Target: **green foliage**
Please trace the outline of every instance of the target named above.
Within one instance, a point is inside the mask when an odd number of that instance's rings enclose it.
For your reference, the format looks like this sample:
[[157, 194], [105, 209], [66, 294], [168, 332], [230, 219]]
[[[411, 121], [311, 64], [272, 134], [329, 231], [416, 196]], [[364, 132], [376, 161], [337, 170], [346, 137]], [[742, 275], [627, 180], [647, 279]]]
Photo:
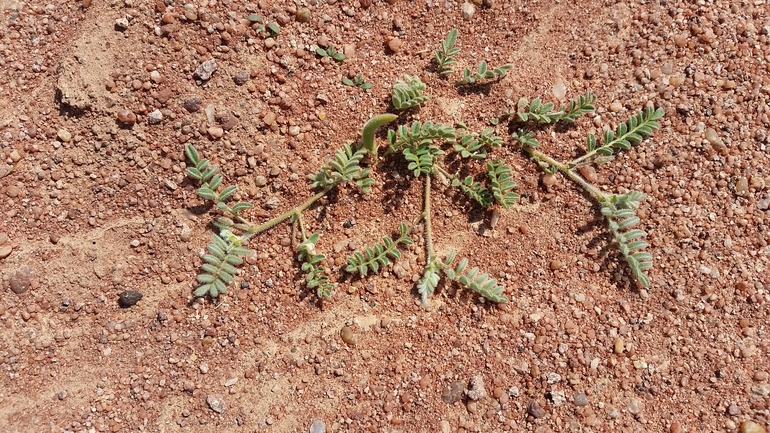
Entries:
[[446, 39], [441, 42], [441, 48], [434, 51], [434, 54], [438, 64], [437, 72], [441, 75], [446, 75], [451, 73], [454, 71], [451, 67], [457, 60], [453, 56], [459, 53], [460, 49], [458, 48], [454, 48], [457, 38], [458, 33], [457, 29], [452, 29], [447, 35]]
[[342, 150], [337, 151], [333, 159], [316, 173], [309, 176], [313, 188], [321, 188], [332, 185], [337, 186], [349, 182], [353, 182], [367, 194], [374, 182], [369, 176], [371, 169], [363, 169], [360, 165], [361, 160], [368, 153], [364, 147], [354, 151], [349, 143], [345, 143]]
[[534, 148], [539, 147], [539, 143], [537, 139], [534, 138], [534, 132], [528, 131], [522, 130], [524, 129], [520, 129], [513, 133], [512, 137], [520, 143], [525, 146]]
[[513, 66], [509, 64], [502, 65], [496, 68], [489, 69], [486, 61], [481, 61], [477, 67], [475, 73], [466, 67], [464, 70], [462, 79], [456, 82], [456, 85], [474, 84], [481, 81], [494, 78], [494, 79], [498, 80], [506, 75], [506, 71]]
[[400, 125], [397, 130], [390, 129], [388, 132], [388, 141], [390, 145], [391, 151], [396, 151], [406, 147], [419, 147], [430, 144], [433, 140], [440, 139], [450, 139], [455, 137], [455, 132], [453, 128], [443, 124], [427, 121], [423, 123], [419, 122], [413, 122], [410, 128], [405, 125]]
[[645, 197], [645, 194], [634, 190], [622, 195], [612, 195], [600, 201], [601, 212], [608, 221], [609, 228], [618, 244], [621, 253], [627, 262], [633, 275], [643, 286], [648, 287], [650, 283], [645, 271], [652, 267], [652, 254], [642, 251], [650, 245], [642, 239], [648, 235], [642, 229], [635, 228], [641, 221], [634, 211]]
[[194, 296], [199, 297], [209, 294], [213, 299], [227, 292], [226, 286], [231, 283], [236, 272], [236, 267], [244, 262], [240, 257], [249, 255], [250, 251], [241, 247], [242, 243], [241, 239], [228, 230], [223, 230], [221, 236], [214, 234], [211, 241], [207, 246], [208, 253], [202, 256], [204, 262], [201, 266], [197, 279], [200, 284], [194, 292]]
[[430, 97], [422, 94], [426, 87], [424, 83], [416, 76], [412, 77], [408, 75], [405, 75], [403, 80], [398, 80], [393, 87], [392, 92], [392, 105], [398, 110], [408, 109], [419, 105], [431, 98]]
[[478, 293], [485, 298], [496, 303], [505, 303], [509, 299], [503, 295], [504, 287], [498, 285], [498, 281], [490, 276], [486, 273], [480, 273], [479, 269], [475, 267], [465, 272], [468, 265], [468, 258], [463, 258], [455, 269], [451, 268], [450, 265], [454, 258], [454, 252], [444, 261], [444, 272], [448, 279], [457, 283]]
[[391, 261], [399, 258], [401, 254], [399, 250], [399, 245], [409, 245], [414, 242], [409, 236], [410, 228], [404, 223], [400, 223], [399, 228], [399, 237], [394, 240], [390, 237], [384, 237], [381, 244], [376, 244], [372, 247], [366, 248], [364, 252], [356, 252], [351, 256], [347, 258], [348, 266], [344, 269], [350, 273], [357, 273], [362, 277], [366, 276], [368, 271], [375, 273], [384, 267], [391, 263]]
[[405, 147], [402, 151], [405, 158], [409, 163], [408, 168], [413, 171], [414, 177], [419, 177], [421, 173], [428, 175], [433, 173], [437, 155], [441, 155], [445, 153], [437, 147], [432, 145], [422, 145], [415, 147]]
[[296, 247], [299, 253], [298, 260], [302, 263], [301, 270], [306, 273], [306, 283], [308, 288], [315, 289], [319, 298], [323, 298], [330, 299], [335, 284], [329, 282], [329, 278], [325, 273], [325, 271], [321, 264], [326, 258], [326, 256], [315, 252], [315, 247], [320, 237], [320, 233], [314, 233]]
[[280, 34], [280, 26], [278, 23], [274, 22], [269, 22], [266, 27], [269, 32], [271, 37], [274, 37]]
[[427, 264], [421, 277], [417, 284], [418, 292], [421, 296], [423, 304], [428, 304], [428, 299], [434, 292], [440, 281], [441, 276], [440, 272], [442, 268], [442, 264], [440, 260], [434, 258]]
[[614, 152], [613, 149], [620, 149], [625, 150], [630, 149], [632, 145], [640, 143], [644, 137], [650, 135], [655, 130], [659, 129], [659, 125], [656, 121], [663, 117], [664, 112], [662, 108], [654, 109], [649, 106], [644, 110], [629, 118], [628, 122], [619, 125], [616, 131], [606, 130], [603, 139], [604, 144], [597, 148], [597, 140], [593, 134], [589, 134], [587, 138], [587, 145], [588, 151], [604, 156], [612, 156]]
[[481, 206], [486, 207], [492, 206], [494, 202], [494, 198], [488, 189], [484, 187], [481, 183], [475, 182], [472, 176], [468, 176], [461, 180], [455, 176], [452, 181], [452, 187], [458, 187], [469, 196], [479, 203]]
[[345, 60], [345, 56], [343, 52], [338, 51], [334, 48], [333, 44], [329, 44], [329, 45], [326, 49], [318, 47], [315, 52], [322, 57], [329, 57], [339, 62]]
[[502, 144], [502, 138], [498, 136], [493, 135], [495, 129], [491, 128], [487, 128], [480, 134], [468, 134], [461, 136], [459, 140], [455, 142], [453, 147], [455, 151], [459, 153], [462, 158], [481, 159], [485, 159], [487, 155], [486, 147], [500, 147]]
[[352, 80], [346, 77], [343, 77], [342, 81], [344, 85], [349, 86], [353, 86], [358, 87], [365, 90], [372, 87], [372, 83], [364, 81], [363, 73], [359, 73]]
[[487, 163], [488, 174], [491, 182], [491, 188], [492, 194], [497, 202], [506, 209], [515, 203], [521, 196], [511, 191], [516, 188], [516, 184], [512, 180], [512, 176], [510, 167], [506, 166], [499, 160], [495, 160]]
[[573, 122], [587, 113], [594, 111], [594, 104], [597, 98], [590, 91], [584, 95], [580, 95], [576, 100], [571, 100], [567, 106], [561, 104], [558, 110], [554, 110], [554, 104], [549, 102], [544, 104], [538, 97], [530, 102], [524, 97], [520, 98], [517, 104], [517, 111], [516, 116], [519, 121], [526, 122], [531, 119], [537, 123], [543, 123], [547, 124], [554, 123], [561, 121]]

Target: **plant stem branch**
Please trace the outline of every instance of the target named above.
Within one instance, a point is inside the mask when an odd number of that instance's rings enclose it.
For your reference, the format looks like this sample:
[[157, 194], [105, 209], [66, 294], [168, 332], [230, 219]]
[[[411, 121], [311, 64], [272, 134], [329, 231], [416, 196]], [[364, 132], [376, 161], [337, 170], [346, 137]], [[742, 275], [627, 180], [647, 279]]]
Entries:
[[581, 176], [576, 173], [567, 165], [557, 161], [545, 154], [530, 146], [524, 146], [525, 151], [537, 160], [544, 162], [555, 167], [567, 177], [576, 183], [602, 203], [607, 200], [607, 195], [581, 177]]
[[432, 237], [431, 214], [431, 203], [430, 199], [431, 181], [431, 175], [426, 175], [424, 198], [424, 202], [423, 217], [425, 225], [426, 246], [427, 258], [426, 263], [431, 263], [434, 257], [434, 251]]
[[[301, 204], [281, 214], [262, 224], [255, 226], [252, 223], [248, 232], [245, 237], [244, 241], [262, 232], [267, 230], [288, 219], [294, 216], [298, 216], [305, 210], [325, 195], [332, 189], [338, 185], [332, 184], [326, 186], [320, 191]], [[303, 232], [303, 238], [305, 237]]]

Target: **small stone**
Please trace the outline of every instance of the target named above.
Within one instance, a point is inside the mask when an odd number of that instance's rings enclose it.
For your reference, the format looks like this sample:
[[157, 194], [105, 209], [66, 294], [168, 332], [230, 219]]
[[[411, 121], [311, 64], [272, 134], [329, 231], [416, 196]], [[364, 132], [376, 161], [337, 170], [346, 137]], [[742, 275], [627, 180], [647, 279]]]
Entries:
[[193, 113], [199, 111], [202, 105], [202, 101], [197, 97], [191, 97], [184, 102], [183, 106], [188, 112]]
[[124, 308], [128, 308], [136, 304], [142, 299], [143, 295], [139, 292], [130, 290], [127, 290], [120, 293], [118, 302], [120, 307]]
[[623, 339], [619, 337], [617, 337], [614, 342], [614, 353], [617, 354], [621, 354], [624, 352], [625, 348]]
[[748, 191], [748, 187], [749, 187], [748, 183], [748, 179], [745, 177], [740, 177], [735, 186], [736, 192], [741, 193]]
[[235, 75], [233, 79], [235, 84], [240, 86], [244, 84], [248, 81], [249, 77], [249, 73], [246, 71], [241, 71]]
[[206, 81], [210, 79], [212, 75], [217, 69], [217, 63], [213, 58], [202, 63], [196, 68], [193, 75], [197, 77], [201, 80]]
[[586, 406], [590, 403], [589, 402], [585, 393], [575, 393], [573, 397], [573, 401], [575, 405], [581, 407]]
[[215, 394], [211, 394], [207, 396], [207, 402], [209, 406], [213, 411], [221, 414], [225, 411], [226, 407], [225, 403], [221, 395]]
[[274, 124], [275, 124], [276, 119], [276, 115], [273, 111], [268, 111], [263, 118], [263, 121], [266, 125], [270, 126]]
[[163, 119], [163, 115], [161, 111], [157, 109], [148, 114], [148, 122], [151, 124], [159, 124]]
[[130, 242], [130, 246], [134, 248], [138, 247], [141, 245], [141, 241], [137, 240], [139, 239], [135, 239], [131, 241]]
[[399, 52], [403, 45], [403, 41], [401, 39], [397, 38], [393, 38], [388, 43], [388, 47], [394, 52]]
[[596, 170], [593, 165], [584, 165], [579, 167], [578, 166], [578, 171], [582, 177], [590, 183], [597, 183], [598, 177]]
[[477, 401], [487, 396], [484, 384], [482, 375], [474, 375], [471, 379], [467, 393], [469, 398], [472, 400]]
[[527, 406], [527, 413], [533, 417], [537, 419], [544, 417], [546, 414], [545, 410], [535, 401], [531, 400]]
[[20, 189], [16, 186], [15, 185], [11, 185], [6, 189], [6, 193], [10, 198], [14, 198], [20, 195], [21, 193]]
[[117, 19], [116, 18], [115, 25], [116, 29], [122, 31], [122, 30], [126, 30], [129, 26], [129, 22], [127, 18], [126, 17], [122, 17]]
[[740, 406], [736, 404], [732, 404], [728, 407], [727, 411], [729, 415], [734, 416], [740, 415], [742, 411], [741, 410]]
[[0, 232], [0, 245], [5, 245], [10, 240], [6, 232]]
[[543, 185], [548, 189], [552, 187], [557, 184], [558, 180], [556, 176], [555, 175], [550, 173], [547, 173], [543, 175], [542, 180]]
[[117, 113], [117, 118], [119, 122], [127, 126], [131, 126], [135, 124], [137, 119], [136, 114], [131, 111], [127, 109], [123, 109]]
[[62, 390], [57, 393], [57, 399], [61, 400], [65, 400], [66, 399], [68, 394], [66, 390]]
[[72, 138], [72, 136], [70, 132], [65, 129], [59, 129], [57, 133], [57, 137], [63, 142], [70, 142]]
[[633, 415], [640, 415], [644, 408], [644, 404], [641, 400], [634, 398], [629, 403], [627, 408], [629, 413]]
[[610, 104], [610, 110], [614, 112], [618, 112], [622, 110], [623, 107], [621, 103], [617, 101]]
[[11, 291], [17, 294], [21, 294], [27, 291], [31, 283], [31, 279], [34, 273], [32, 268], [27, 265], [23, 265], [15, 272], [11, 278], [9, 283]]
[[557, 259], [553, 259], [555, 260], [551, 260], [551, 261], [549, 264], [550, 269], [554, 271], [561, 269], [564, 265], [563, 262]]
[[717, 133], [713, 128], [707, 128], [704, 132], [704, 136], [709, 143], [716, 149], [718, 148], [725, 147], [722, 140]]
[[454, 381], [448, 386], [447, 386], [442, 394], [442, 399], [445, 403], [450, 405], [455, 403], [461, 400], [466, 387], [460, 382]]
[[461, 6], [461, 10], [462, 14], [464, 20], [468, 21], [472, 19], [472, 18], [475, 13], [475, 6], [471, 3], [466, 2]]
[[312, 424], [310, 428], [310, 433], [325, 433], [326, 429], [325, 423], [324, 422], [319, 420], [315, 420]]
[[186, 224], [182, 224], [182, 229], [180, 235], [180, 239], [185, 242], [189, 241], [191, 239], [193, 232], [191, 228]]
[[305, 23], [309, 22], [311, 18], [311, 11], [307, 8], [299, 8], [296, 13], [295, 17], [298, 22]]
[[344, 342], [350, 346], [355, 346], [357, 342], [357, 340], [351, 328], [347, 326], [345, 326], [340, 330], [340, 335], [343, 341]]
[[209, 135], [212, 139], [217, 139], [221, 138], [224, 134], [224, 129], [221, 127], [209, 127], [207, 131]]
[[267, 184], [267, 180], [266, 177], [262, 176], [256, 176], [255, 178], [255, 182], [256, 186], [261, 187], [265, 186]]
[[558, 407], [562, 405], [566, 401], [566, 397], [564, 392], [558, 391], [551, 391], [550, 394], [550, 399], [554, 407]]
[[3, 245], [1, 246], [0, 247], [0, 259], [4, 259], [10, 255], [13, 249], [13, 245]]
[[751, 421], [745, 421], [740, 424], [739, 433], [766, 433], [766, 429], [758, 423]]
[[300, 127], [296, 125], [294, 125], [289, 127], [288, 132], [290, 136], [295, 136], [299, 135], [300, 131]]

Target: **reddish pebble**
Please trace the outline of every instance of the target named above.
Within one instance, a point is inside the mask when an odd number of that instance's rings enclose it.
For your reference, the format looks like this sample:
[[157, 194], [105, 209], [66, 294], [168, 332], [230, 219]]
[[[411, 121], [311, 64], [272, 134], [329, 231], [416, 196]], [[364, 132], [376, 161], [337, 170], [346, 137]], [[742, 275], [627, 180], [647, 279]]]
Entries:
[[134, 125], [137, 119], [136, 115], [130, 110], [125, 109], [118, 112], [117, 117], [118, 121], [125, 125], [130, 126]]
[[83, 8], [89, 8], [91, 6], [92, 0], [83, 0], [82, 3]]
[[399, 52], [403, 45], [403, 41], [401, 39], [397, 38], [393, 38], [388, 43], [388, 47], [394, 52]]

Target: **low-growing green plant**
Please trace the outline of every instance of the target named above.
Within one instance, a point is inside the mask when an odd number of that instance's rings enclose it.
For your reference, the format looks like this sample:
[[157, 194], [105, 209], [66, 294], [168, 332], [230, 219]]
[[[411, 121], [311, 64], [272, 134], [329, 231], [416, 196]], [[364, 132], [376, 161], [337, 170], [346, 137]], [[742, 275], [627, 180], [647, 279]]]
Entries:
[[329, 45], [326, 49], [319, 47], [315, 50], [316, 54], [322, 57], [329, 57], [337, 61], [342, 61], [346, 58], [343, 52], [338, 51], [334, 48], [333, 44], [329, 44]]
[[[660, 127], [657, 122], [664, 114], [663, 110], [649, 107], [629, 118], [627, 122], [619, 125], [616, 131], [606, 130], [603, 137], [603, 141], [600, 145], [593, 134], [589, 134], [586, 139], [586, 154], [566, 163], [560, 162], [540, 151], [538, 142], [531, 133], [518, 132], [513, 135], [523, 146], [524, 150], [546, 171], [550, 173], [560, 172], [579, 185], [599, 203], [601, 211], [616, 242], [633, 275], [640, 284], [646, 287], [651, 283], [645, 271], [652, 267], [652, 255], [642, 250], [649, 246], [643, 239], [647, 234], [642, 230], [635, 227], [641, 222], [635, 211], [645, 196], [642, 192], [632, 191], [622, 194], [604, 193], [575, 172], [582, 165], [593, 163], [606, 163], [612, 160], [615, 150], [627, 150]], [[541, 123], [552, 123], [556, 121], [573, 121], [589, 110], [595, 101], [594, 96], [589, 93], [571, 102], [567, 110], [562, 107], [556, 112], [539, 109], [536, 104], [537, 115], [531, 119]], [[531, 117], [526, 115], [518, 120], [528, 121]]]
[[451, 69], [451, 65], [455, 64], [457, 60], [454, 56], [460, 52], [460, 49], [454, 47], [456, 42], [458, 33], [457, 29], [452, 29], [448, 34], [445, 40], [442, 41], [440, 49], [435, 50], [434, 53], [437, 63], [437, 72], [441, 75], [446, 75], [451, 73], [455, 70]]
[[392, 105], [398, 110], [403, 110], [417, 106], [431, 98], [427, 95], [423, 95], [426, 85], [416, 76], [405, 75], [402, 80], [398, 80], [393, 87], [392, 92]]
[[[423, 224], [424, 267], [416, 287], [425, 304], [444, 278], [447, 283], [462, 286], [493, 302], [506, 302], [505, 289], [498, 281], [476, 267], [469, 268], [469, 259], [461, 258], [455, 266], [456, 251], [451, 250], [439, 252], [434, 248], [431, 201], [434, 179], [441, 183], [440, 192], [450, 185], [484, 208], [510, 209], [519, 199], [511, 168], [500, 157], [490, 158], [490, 154], [502, 151], [505, 141], [492, 127], [475, 134], [460, 122], [456, 127], [427, 120], [398, 125], [387, 132], [388, 147], [383, 156], [401, 155], [409, 172], [406, 178], [423, 182], [422, 209], [411, 225], [399, 223], [397, 236], [383, 236], [382, 241], [349, 256], [344, 271], [365, 278], [389, 266], [402, 255], [401, 247], [414, 243], [411, 234], [416, 225]], [[296, 248], [306, 286], [315, 291], [319, 298], [330, 298], [336, 284], [329, 278], [326, 255], [317, 251], [321, 233], [308, 234], [302, 216], [303, 212], [335, 188], [348, 185], [368, 194], [374, 183], [369, 166], [376, 168], [379, 156], [375, 138], [376, 129], [398, 118], [395, 114], [386, 113], [373, 117], [363, 126], [361, 143], [346, 143], [317, 171], [309, 176], [310, 187], [317, 192], [301, 204], [261, 224], [253, 224], [244, 216], [253, 206], [245, 201], [230, 202], [237, 194], [237, 186], [223, 186], [224, 176], [190, 144], [184, 150], [191, 164], [187, 171], [189, 177], [199, 182], [197, 195], [213, 204], [214, 224], [219, 230], [207, 246], [194, 295], [215, 297], [226, 292], [244, 258], [252, 253], [245, 247], [251, 238], [287, 220], [299, 227], [301, 239]], [[576, 173], [582, 165], [612, 162], [615, 151], [630, 149], [656, 130], [664, 111], [648, 107], [613, 130], [606, 130], [600, 140], [591, 133], [586, 137], [586, 153], [566, 163], [558, 161], [541, 151], [536, 132], [528, 127], [542, 128], [558, 122], [574, 122], [594, 109], [596, 97], [588, 92], [565, 104], [557, 106], [537, 98], [531, 101], [521, 97], [514, 109], [491, 122], [494, 126], [506, 118], [514, 140], [545, 172], [562, 174], [582, 187], [599, 205], [610, 232], [636, 280], [645, 287], [651, 283], [646, 273], [652, 266], [652, 255], [644, 250], [648, 247], [636, 210], [645, 196], [642, 192], [605, 193]], [[405, 76], [393, 86], [392, 99], [394, 109], [401, 110], [417, 106], [429, 99], [424, 93], [426, 86], [418, 77]], [[449, 74], [455, 61], [457, 31], [453, 30], [435, 53], [441, 75]], [[473, 74], [466, 68], [458, 84], [469, 84], [504, 76], [510, 64], [489, 70], [483, 61]], [[341, 60], [345, 57], [331, 46], [316, 51], [319, 55]], [[354, 80], [342, 81], [347, 85], [365, 86], [363, 75], [359, 73]]]
[[343, 76], [342, 80], [343, 84], [347, 86], [353, 86], [358, 87], [362, 89], [368, 89], [372, 87], [372, 83], [364, 81], [363, 73], [359, 73], [352, 79]]
[[494, 68], [489, 69], [486, 61], [481, 61], [477, 67], [475, 72], [468, 68], [464, 68], [462, 78], [455, 83], [458, 85], [475, 84], [487, 80], [493, 79], [498, 80], [502, 78], [506, 75], [506, 71], [512, 67], [512, 65], [507, 64]]
[[322, 263], [326, 257], [313, 251], [320, 235], [307, 236], [301, 213], [335, 188], [347, 184], [353, 184], [366, 193], [373, 182], [369, 175], [371, 170], [360, 166], [361, 161], [370, 150], [375, 152], [374, 135], [377, 128], [395, 119], [395, 115], [383, 114], [370, 119], [364, 127], [360, 146], [354, 147], [347, 143], [335, 153], [334, 158], [309, 177], [317, 193], [302, 203], [258, 226], [244, 218], [240, 213], [254, 207], [248, 202], [239, 202], [230, 207], [226, 202], [238, 191], [235, 185], [228, 186], [219, 191], [223, 178], [217, 166], [211, 165], [208, 160], [201, 157], [193, 145], [186, 145], [185, 152], [193, 166], [187, 168], [187, 175], [201, 184], [196, 192], [202, 198], [213, 202], [217, 214], [213, 222], [220, 232], [214, 235], [206, 250], [210, 252], [202, 257], [204, 262], [198, 277], [199, 285], [193, 294], [199, 297], [207, 294], [214, 298], [226, 291], [236, 272], [236, 267], [242, 263], [241, 257], [251, 254], [244, 246], [253, 237], [287, 220], [291, 220], [299, 225], [304, 241], [298, 246], [299, 258], [307, 275], [308, 287], [317, 289], [318, 297], [330, 298], [332, 285], [325, 276]]

